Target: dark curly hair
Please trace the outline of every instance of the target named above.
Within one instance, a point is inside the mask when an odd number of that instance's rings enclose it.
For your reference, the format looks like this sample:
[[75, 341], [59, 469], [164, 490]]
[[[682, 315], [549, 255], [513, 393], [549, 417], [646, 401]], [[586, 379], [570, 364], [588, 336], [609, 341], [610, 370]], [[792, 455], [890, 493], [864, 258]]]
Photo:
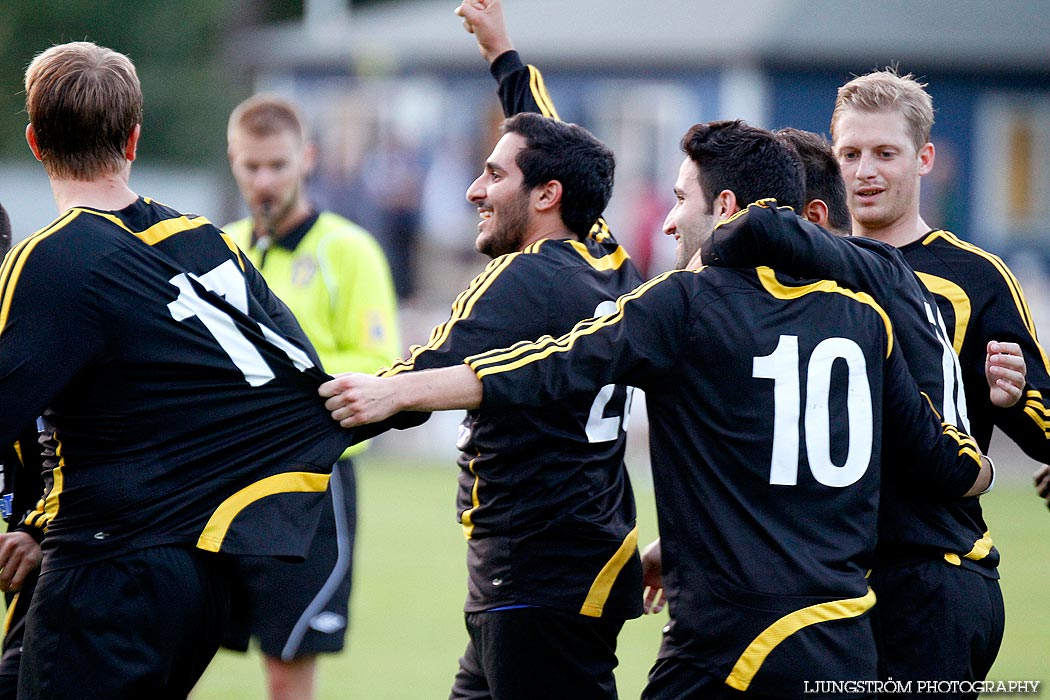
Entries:
[[804, 175], [801, 164], [794, 154], [769, 131], [749, 125], [741, 120], [719, 120], [695, 125], [688, 130], [681, 142], [682, 149], [697, 166], [699, 183], [711, 204], [722, 190], [730, 190], [735, 194], [740, 209], [759, 199], [776, 198], [778, 205], [791, 207], [800, 213], [805, 202]]
[[603, 143], [583, 127], [533, 113], [520, 113], [502, 122], [501, 133], [519, 133], [525, 140], [525, 146], [517, 155], [516, 163], [523, 174], [523, 188], [528, 190], [554, 179], [562, 184], [561, 218], [566, 226], [582, 241], [608, 204], [612, 194], [615, 164], [614, 154]]

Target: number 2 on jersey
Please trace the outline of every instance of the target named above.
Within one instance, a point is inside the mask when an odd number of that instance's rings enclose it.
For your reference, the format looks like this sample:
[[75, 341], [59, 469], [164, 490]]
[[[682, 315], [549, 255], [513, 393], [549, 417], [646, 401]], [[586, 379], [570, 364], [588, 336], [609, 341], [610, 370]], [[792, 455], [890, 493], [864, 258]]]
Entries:
[[[611, 415], [605, 416], [608, 406], [614, 395], [616, 388], [616, 384], [607, 384], [601, 388], [591, 405], [585, 429], [589, 444], [612, 441], [618, 438], [620, 429], [627, 430], [630, 410], [634, 388], [627, 386], [623, 405], [618, 412], [610, 411]], [[594, 312], [594, 318], [616, 311], [616, 302], [609, 300], [599, 303]]]

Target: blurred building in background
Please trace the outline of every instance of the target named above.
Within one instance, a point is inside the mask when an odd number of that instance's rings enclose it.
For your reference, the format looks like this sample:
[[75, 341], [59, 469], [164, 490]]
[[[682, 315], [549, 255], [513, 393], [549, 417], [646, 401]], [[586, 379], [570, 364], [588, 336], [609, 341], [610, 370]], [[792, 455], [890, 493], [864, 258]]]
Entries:
[[[894, 63], [928, 83], [936, 108], [934, 171], [923, 182], [924, 218], [1005, 257], [1024, 285], [1040, 328], [1050, 333], [1050, 232], [1050, 16], [1045, 3], [1022, 0], [737, 0], [666, 0], [660, 3], [614, 0], [504, 0], [508, 26], [524, 59], [541, 67], [561, 117], [587, 126], [614, 149], [618, 162], [616, 191], [607, 217], [619, 239], [649, 276], [670, 267], [674, 245], [660, 233], [680, 159], [679, 138], [693, 122], [739, 117], [766, 128], [792, 126], [826, 134], [837, 87], [853, 76]], [[285, 94], [304, 105], [322, 156], [310, 188], [318, 204], [344, 214], [368, 227], [384, 245], [395, 271], [404, 309], [405, 341], [421, 342], [432, 325], [445, 319], [453, 297], [487, 262], [472, 249], [478, 218], [463, 196], [495, 141], [501, 116], [493, 82], [473, 40], [453, 13], [457, 0], [388, 0], [364, 5], [346, 0], [304, 0], [302, 16], [283, 23], [261, 24], [263, 2], [224, 0], [233, 29], [221, 27], [225, 71], [243, 86]], [[136, 166], [132, 186], [159, 200], [221, 223], [245, 215], [228, 169], [203, 163], [192, 170], [146, 159]], [[56, 216], [45, 176], [37, 163], [0, 161], [0, 193], [20, 239]], [[144, 82], [193, 91], [184, 68], [170, 74], [153, 72]], [[147, 18], [162, 5], [148, 1], [142, 11]]]
[[[923, 181], [927, 221], [1008, 256], [1023, 250], [1043, 258], [1050, 201], [1050, 14], [1042, 3], [939, 0], [901, 0], [873, 3], [845, 0], [742, 0], [729, 6], [719, 0], [668, 0], [658, 4], [608, 0], [507, 0], [505, 11], [514, 41], [526, 60], [540, 65], [562, 118], [585, 125], [614, 148], [618, 160], [616, 193], [609, 217], [620, 238], [652, 275], [666, 268], [669, 252], [657, 237], [680, 156], [677, 139], [696, 121], [740, 117], [769, 129], [789, 125], [826, 134], [837, 87], [854, 75], [894, 63], [928, 83], [938, 114], [933, 136], [938, 156], [933, 174]], [[452, 12], [457, 3], [437, 0], [395, 2], [353, 10], [342, 0], [309, 1], [303, 22], [264, 27], [231, 37], [230, 61], [254, 75], [258, 87], [288, 92], [309, 105], [326, 145], [326, 177], [339, 186], [324, 188], [337, 200], [340, 187], [350, 194], [347, 207], [366, 219], [395, 200], [416, 199], [422, 208], [419, 225], [425, 241], [469, 248], [473, 229], [459, 199], [494, 140], [499, 115], [492, 82], [473, 42]]]
[[[1050, 231], [1050, 13], [1043, 4], [1016, 0], [889, 0], [877, 3], [837, 0], [685, 0], [646, 3], [613, 0], [505, 0], [505, 13], [513, 40], [526, 61], [540, 66], [561, 118], [588, 126], [617, 154], [617, 185], [607, 218], [621, 241], [649, 277], [670, 267], [674, 247], [660, 231], [680, 159], [679, 139], [693, 122], [739, 117], [766, 128], [792, 126], [827, 134], [837, 87], [853, 76], [893, 64], [927, 82], [935, 103], [936, 168], [923, 182], [924, 217], [931, 225], [948, 229], [1007, 258], [1023, 281], [1042, 328], [1050, 328]], [[453, 296], [486, 262], [472, 251], [477, 217], [463, 196], [496, 139], [501, 114], [492, 80], [472, 38], [464, 32], [451, 0], [407, 0], [354, 9], [344, 0], [307, 1], [303, 21], [255, 28], [230, 37], [229, 64], [252, 75], [257, 89], [286, 93], [306, 106], [322, 146], [322, 166], [314, 184], [319, 202], [364, 223], [385, 242], [393, 263], [408, 261], [406, 340], [420, 342], [429, 326], [444, 319]]]

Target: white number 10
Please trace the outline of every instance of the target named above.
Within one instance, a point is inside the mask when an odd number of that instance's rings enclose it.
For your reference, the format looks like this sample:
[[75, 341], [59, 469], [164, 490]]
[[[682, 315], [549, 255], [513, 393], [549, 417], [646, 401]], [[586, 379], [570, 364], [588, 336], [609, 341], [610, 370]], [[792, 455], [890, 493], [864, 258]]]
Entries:
[[[826, 486], [845, 487], [858, 481], [867, 470], [873, 449], [872, 404], [865, 359], [861, 349], [853, 340], [837, 337], [823, 340], [813, 349], [806, 374], [806, 396], [804, 426], [809, 466], [815, 480]], [[773, 443], [770, 470], [770, 484], [797, 485], [802, 405], [798, 336], [782, 335], [774, 352], [766, 356], [753, 358], [753, 377], [774, 380], [774, 412]], [[833, 463], [831, 455], [830, 416], [829, 410], [832, 367], [838, 359], [845, 360], [848, 370], [846, 400], [849, 443], [846, 459], [841, 466]]]

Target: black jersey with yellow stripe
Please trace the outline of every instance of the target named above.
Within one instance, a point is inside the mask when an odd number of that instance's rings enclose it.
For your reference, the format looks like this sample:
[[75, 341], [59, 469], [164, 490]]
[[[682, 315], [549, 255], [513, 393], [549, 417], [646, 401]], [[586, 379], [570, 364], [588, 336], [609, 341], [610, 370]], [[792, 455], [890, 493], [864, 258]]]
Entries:
[[[625, 385], [609, 384], [542, 408], [469, 412], [460, 427], [458, 514], [468, 543], [469, 587], [466, 611], [477, 611], [514, 604], [542, 605], [592, 616], [634, 617], [640, 614], [641, 584], [633, 494], [623, 462], [631, 392]], [[387, 369], [386, 374], [458, 365], [469, 355], [544, 335], [565, 333], [578, 321], [612, 309], [615, 299], [642, 281], [623, 248], [607, 237], [605, 241], [543, 240], [517, 252], [495, 258], [454, 302], [450, 319], [434, 328], [427, 345], [413, 347], [408, 357]]]
[[560, 118], [548, 92], [541, 72], [535, 66], [524, 64], [517, 51], [511, 50], [502, 54], [491, 64], [490, 71], [499, 84], [498, 93], [505, 116], [509, 117], [520, 112], [533, 112], [557, 119]]
[[[923, 282], [933, 293], [945, 319], [951, 340], [960, 359], [967, 396], [972, 434], [984, 451], [989, 447], [993, 426], [997, 426], [1030, 457], [1041, 462], [1050, 462], [1050, 363], [1038, 340], [1034, 321], [1021, 285], [1002, 259], [944, 230], [935, 230], [899, 249]], [[1021, 346], [1027, 366], [1027, 382], [1020, 402], [1007, 410], [991, 404], [985, 370], [986, 346], [990, 340], [1014, 342]]]
[[[849, 287], [870, 293], [889, 313], [909, 371], [944, 422], [959, 426], [965, 432], [971, 432], [969, 413], [971, 385], [965, 378], [937, 299], [918, 281], [901, 251], [878, 241], [858, 237], [840, 238], [797, 216], [790, 208], [776, 207], [773, 199], [751, 204], [746, 211], [716, 227], [702, 254], [705, 262], [722, 266], [769, 264], [796, 275], [830, 277]], [[880, 523], [879, 562], [886, 565], [936, 557], [992, 577], [998, 577], [999, 552], [993, 545], [978, 497], [953, 500], [923, 498], [890, 474], [885, 486]]]
[[912, 380], [896, 345], [889, 316], [871, 297], [826, 280], [803, 282], [779, 276], [770, 269], [706, 269], [665, 273], [619, 299], [614, 313], [579, 323], [570, 333], [472, 356], [467, 362], [484, 384], [483, 411], [500, 411], [516, 405], [549, 406], [613, 382], [645, 389], [650, 427], [650, 449], [663, 556], [664, 583], [672, 619], [664, 648], [702, 660], [712, 674], [739, 690], [802, 697], [804, 679], [875, 679], [876, 670], [868, 611], [875, 602], [865, 578], [874, 561], [882, 465], [899, 465], [898, 450], [922, 467], [904, 471], [914, 489], [949, 497], [965, 493], [979, 473], [979, 454], [971, 438], [940, 422]]
[[150, 545], [182, 543], [214, 551], [302, 556], [311, 536], [333, 461], [353, 438], [330, 419], [316, 393], [325, 376], [310, 345], [287, 308], [271, 294], [259, 274], [222, 233], [203, 218], [185, 215], [142, 197], [120, 212], [76, 207], [14, 248], [0, 272], [0, 440], [10, 442], [9, 428], [23, 425], [49, 406], [57, 443], [53, 468], [46, 473], [47, 493], [34, 522], [47, 526], [45, 566], [77, 565]]

